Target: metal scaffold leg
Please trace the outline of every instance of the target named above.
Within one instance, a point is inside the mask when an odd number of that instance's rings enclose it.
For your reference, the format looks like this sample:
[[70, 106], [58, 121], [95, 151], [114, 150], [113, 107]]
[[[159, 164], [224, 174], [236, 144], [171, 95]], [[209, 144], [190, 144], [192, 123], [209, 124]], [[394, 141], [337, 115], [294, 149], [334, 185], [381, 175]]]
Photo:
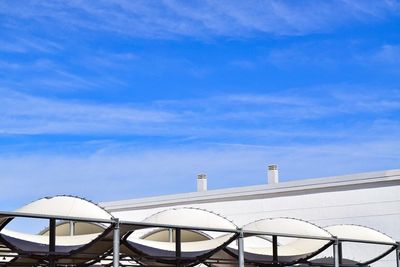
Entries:
[[240, 267], [244, 267], [244, 239], [243, 241], [244, 236], [242, 231], [240, 231], [238, 239], [238, 266]]
[[333, 245], [333, 253], [334, 263], [334, 267], [339, 267], [340, 260], [339, 245], [339, 241], [337, 240], [336, 239]]
[[49, 220], [49, 267], [54, 267], [56, 266], [56, 262], [55, 262], [53, 253], [55, 253], [56, 249], [56, 219], [53, 218]]
[[113, 267], [118, 267], [120, 266], [120, 262], [119, 258], [120, 254], [120, 230], [119, 221], [117, 218], [115, 225], [114, 224], [113, 237]]
[[273, 252], [273, 262], [275, 266], [278, 266], [279, 261], [278, 256], [278, 238], [275, 234], [274, 236], [272, 236]]
[[181, 266], [181, 229], [175, 229], [175, 250], [176, 266], [179, 267]]

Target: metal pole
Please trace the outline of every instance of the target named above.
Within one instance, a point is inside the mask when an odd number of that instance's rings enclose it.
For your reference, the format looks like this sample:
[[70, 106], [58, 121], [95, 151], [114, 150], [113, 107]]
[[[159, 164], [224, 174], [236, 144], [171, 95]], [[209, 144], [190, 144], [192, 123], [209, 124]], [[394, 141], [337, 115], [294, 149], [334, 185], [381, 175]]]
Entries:
[[69, 228], [70, 236], [74, 236], [75, 232], [75, 222], [73, 221], [69, 221]]
[[334, 263], [334, 267], [339, 267], [339, 241], [336, 239], [333, 245], [333, 253]]
[[173, 229], [169, 228], [168, 231], [169, 238], [169, 242], [172, 243], [173, 241]]
[[119, 219], [115, 219], [115, 223], [113, 233], [113, 267], [119, 267], [120, 263], [119, 264], [120, 248], [120, 230]]
[[238, 267], [244, 267], [244, 237], [243, 232], [241, 229], [239, 234], [238, 241]]
[[272, 235], [273, 255], [273, 261], [274, 265], [277, 265], [279, 261], [278, 256], [278, 238], [275, 234], [273, 237]]
[[56, 219], [53, 218], [49, 220], [49, 267], [55, 267], [56, 265], [54, 259], [54, 253], [56, 249]]
[[396, 263], [397, 267], [400, 267], [400, 244], [399, 242], [397, 249], [395, 250], [396, 252]]
[[175, 229], [175, 248], [176, 266], [178, 267], [182, 264], [180, 263], [181, 259], [181, 229], [177, 229], [179, 228]]
[[339, 241], [338, 246], [338, 251], [339, 265], [341, 266], [343, 263], [343, 255], [342, 242]]

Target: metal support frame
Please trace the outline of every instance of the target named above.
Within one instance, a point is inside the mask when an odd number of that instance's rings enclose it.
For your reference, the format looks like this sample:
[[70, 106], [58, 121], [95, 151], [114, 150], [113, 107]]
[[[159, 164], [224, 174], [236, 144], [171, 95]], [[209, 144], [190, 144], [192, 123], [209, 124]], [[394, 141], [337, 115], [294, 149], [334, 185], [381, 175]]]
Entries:
[[244, 267], [244, 235], [242, 230], [240, 230], [238, 238], [238, 267]]
[[333, 244], [333, 255], [334, 263], [334, 267], [339, 267], [340, 265], [340, 257], [339, 253], [340, 255], [339, 248], [339, 241], [337, 238]]
[[177, 228], [176, 230], [175, 228], [175, 251], [176, 265], [177, 267], [181, 266], [181, 229]]
[[52, 218], [50, 219], [49, 220], [49, 267], [55, 267], [56, 265], [54, 258], [54, 254], [56, 250], [56, 219]]
[[113, 267], [119, 267], [120, 265], [120, 258], [119, 260], [120, 254], [120, 229], [119, 220], [117, 219], [115, 219], [115, 221], [113, 233]]
[[[180, 230], [187, 230], [210, 231], [217, 232], [234, 233], [238, 235], [238, 267], [244, 267], [245, 258], [244, 257], [244, 236], [266, 235], [274, 237], [288, 237], [309, 239], [316, 240], [326, 240], [333, 243], [334, 267], [338, 267], [342, 264], [342, 248], [341, 243], [346, 242], [382, 245], [388, 245], [393, 246], [381, 255], [365, 263], [361, 263], [368, 265], [384, 257], [393, 251], [396, 251], [396, 266], [400, 267], [400, 243], [396, 242], [380, 242], [358, 239], [339, 239], [336, 237], [324, 237], [308, 235], [282, 233], [276, 232], [252, 231], [244, 231], [240, 228], [232, 229], [205, 227], [197, 227], [169, 224], [150, 223], [133, 221], [121, 221], [117, 218], [103, 219], [97, 219], [81, 217], [50, 215], [36, 214], [16, 212], [4, 212], [0, 211], [0, 216], [9, 217], [0, 224], [0, 230], [11, 221], [14, 217], [32, 218], [45, 219], [49, 220], [49, 245], [48, 256], [49, 266], [53, 267], [57, 265], [56, 238], [56, 224], [57, 220], [62, 220], [80, 222], [86, 222], [112, 224], [114, 226], [113, 243], [113, 267], [119, 267], [120, 263], [120, 224], [129, 227], [134, 226], [144, 228], [153, 228], [155, 227], [176, 229], [176, 247], [178, 254], [177, 260], [182, 261], [181, 252], [181, 245]], [[275, 260], [278, 255], [277, 250], [273, 255]]]

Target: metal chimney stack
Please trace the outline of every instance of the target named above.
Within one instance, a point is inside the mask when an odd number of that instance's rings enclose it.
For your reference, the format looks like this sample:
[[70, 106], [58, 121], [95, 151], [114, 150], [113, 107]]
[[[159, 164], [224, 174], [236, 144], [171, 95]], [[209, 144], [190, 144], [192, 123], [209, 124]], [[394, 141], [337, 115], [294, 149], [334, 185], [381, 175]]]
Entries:
[[197, 177], [197, 192], [203, 192], [207, 191], [207, 175], [205, 174], [198, 174]]
[[268, 166], [268, 184], [277, 184], [279, 181], [279, 177], [278, 166], [274, 164]]

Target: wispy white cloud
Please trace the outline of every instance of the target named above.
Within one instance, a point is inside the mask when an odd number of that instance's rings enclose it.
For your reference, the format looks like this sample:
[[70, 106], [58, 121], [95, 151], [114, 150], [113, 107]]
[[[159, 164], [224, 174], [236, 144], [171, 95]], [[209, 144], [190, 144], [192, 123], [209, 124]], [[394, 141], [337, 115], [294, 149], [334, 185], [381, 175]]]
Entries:
[[136, 62], [140, 59], [140, 55], [131, 52], [127, 53], [118, 53], [107, 51], [100, 51], [89, 55], [85, 55], [77, 61], [83, 66], [89, 62], [92, 68], [101, 68], [105, 67], [120, 70], [125, 69], [128, 63]]
[[374, 47], [365, 51], [360, 52], [360, 51], [354, 53], [351, 57], [352, 62], [364, 68], [369, 68], [376, 72], [392, 74], [399, 76], [400, 58], [400, 45], [396, 43], [386, 43]]
[[23, 37], [4, 38], [0, 42], [0, 51], [8, 52], [21, 53], [30, 53], [34, 52], [45, 53], [52, 53], [61, 50], [63, 46], [57, 42], [30, 36], [32, 37], [27, 37], [21, 38]]
[[400, 45], [392, 45], [386, 44], [388, 45], [383, 45], [377, 52], [372, 54], [372, 57], [369, 58], [379, 63], [390, 64], [394, 64], [398, 66], [400, 63]]
[[[192, 111], [196, 111], [203, 115], [208, 113], [212, 118], [217, 119], [228, 114], [243, 114], [242, 120], [260, 116], [266, 118], [291, 121], [294, 120], [321, 119], [333, 116], [349, 115], [376, 114], [383, 112], [394, 112], [399, 110], [400, 93], [399, 89], [385, 89], [343, 84], [332, 85], [300, 88], [294, 88], [286, 90], [282, 90], [278, 93], [260, 94], [228, 94], [201, 99], [188, 99], [177, 101], [156, 101], [156, 104], [167, 107], [174, 107], [180, 110], [190, 109], [192, 107]], [[366, 89], [369, 93], [365, 94]]]
[[[400, 90], [381, 90], [365, 95], [363, 87], [357, 88], [342, 85], [317, 88], [301, 88], [273, 94], [229, 94], [195, 99], [163, 100], [135, 103], [109, 103], [77, 101], [40, 97], [8, 90], [1, 91], [0, 99], [2, 103], [0, 107], [0, 130], [2, 135], [17, 134], [36, 134], [85, 135], [89, 134], [112, 135], [161, 136], [185, 138], [198, 138], [217, 139], [219, 135], [228, 138], [250, 137], [257, 138], [282, 138], [290, 136], [294, 138], [314, 137], [319, 138], [334, 138], [359, 131], [361, 136], [365, 136], [371, 125], [377, 121], [390, 120], [396, 121], [393, 116], [400, 108]], [[336, 125], [337, 119], [341, 119], [341, 125]], [[318, 127], [321, 123], [326, 126], [322, 128]], [[350, 87], [352, 92], [346, 92]], [[330, 132], [335, 128], [335, 133]]]
[[372, 16], [379, 18], [381, 18], [385, 15], [386, 15], [389, 10], [396, 11], [400, 10], [399, 9], [399, 5], [398, 1], [387, 0], [383, 1], [358, 1], [346, 0], [342, 0], [349, 8], [353, 13], [353, 15], [358, 17], [363, 15]]
[[115, 72], [121, 70], [129, 60], [133, 60], [134, 55], [130, 54], [118, 54], [101, 57], [87, 56], [77, 60], [73, 59], [72, 62], [63, 62], [57, 59], [50, 57], [40, 56], [36, 57], [31, 55], [23, 59], [0, 59], [0, 70], [4, 73], [8, 73], [0, 81], [0, 86], [12, 88], [16, 90], [26, 90], [30, 88], [34, 88], [38, 91], [54, 92], [87, 90], [86, 91], [107, 87], [125, 86], [127, 84], [117, 76], [110, 74], [110, 69]]
[[158, 124], [166, 123], [178, 119], [175, 115], [164, 111], [148, 110], [144, 108], [136, 108], [131, 106], [84, 103], [37, 97], [32, 96], [7, 90], [2, 90], [0, 98], [1, 100], [0, 113], [2, 117], [0, 124], [1, 134], [77, 134], [100, 133], [120, 133], [145, 131], [145, 126], [149, 127]]
[[331, 92], [332, 96], [336, 99], [337, 102], [342, 103], [341, 107], [345, 113], [350, 113], [379, 114], [383, 114], [387, 113], [400, 111], [400, 89], [378, 89], [372, 90], [367, 94], [365, 94], [365, 90], [361, 87], [355, 90], [351, 91], [338, 90]]
[[372, 44], [366, 39], [354, 37], [346, 40], [338, 41], [330, 38], [304, 41], [304, 39], [291, 43], [284, 43], [279, 47], [268, 48], [261, 52], [253, 54], [246, 59], [231, 60], [230, 66], [250, 71], [253, 70], [259, 71], [265, 68], [273, 67], [275, 70], [282, 71], [292, 70], [298, 72], [305, 72], [309, 75], [313, 75], [316, 72], [326, 73], [328, 74], [342, 71], [346, 69], [355, 73], [359, 73], [368, 70], [372, 70], [378, 74], [388, 74], [395, 73], [397, 76], [400, 62], [400, 47], [396, 41], [388, 42], [381, 40], [376, 44]]
[[139, 1], [114, 0], [106, 1], [102, 0], [94, 2], [80, 1], [53, 1], [29, 2], [22, 7], [13, 5], [3, 2], [0, 9], [4, 15], [29, 19], [37, 22], [60, 23], [67, 27], [110, 31], [142, 37], [159, 38], [178, 36], [187, 36], [206, 37], [211, 35], [244, 36], [257, 32], [277, 34], [303, 34], [328, 31], [333, 28], [349, 21], [363, 21], [382, 19], [388, 14], [393, 14], [399, 10], [398, 1], [301, 1], [287, 3], [280, 1], [192, 1], [186, 2], [170, 0], [153, 2], [149, 1]]

